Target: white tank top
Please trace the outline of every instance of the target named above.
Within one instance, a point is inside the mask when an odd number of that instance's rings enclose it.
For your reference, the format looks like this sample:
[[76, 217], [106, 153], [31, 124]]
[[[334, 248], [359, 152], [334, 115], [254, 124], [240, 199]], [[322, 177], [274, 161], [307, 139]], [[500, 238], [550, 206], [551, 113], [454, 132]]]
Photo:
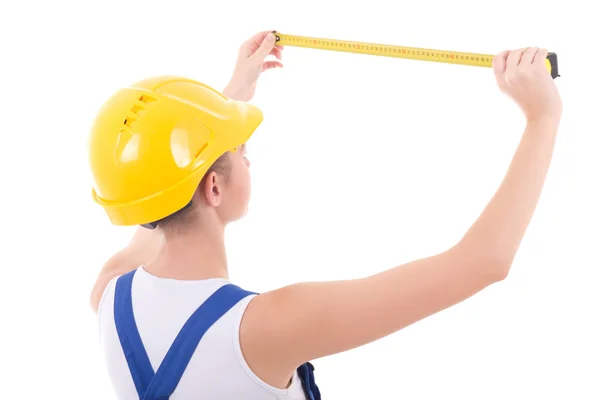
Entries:
[[[288, 389], [278, 389], [264, 382], [251, 371], [241, 352], [239, 337], [240, 322], [247, 305], [255, 295], [251, 295], [242, 299], [208, 329], [200, 341], [176, 388], [169, 399], [176, 400], [206, 399], [217, 400], [306, 400], [301, 380], [296, 372]], [[220, 288], [230, 282], [224, 279], [211, 279], [196, 281], [183, 281], [156, 277], [140, 267], [135, 271], [131, 285], [131, 302], [136, 325], [142, 342], [153, 370], [157, 370], [182, 327], [198, 307]], [[114, 308], [117, 277], [108, 284], [102, 296], [98, 311], [100, 340], [110, 380], [119, 400], [140, 400], [116, 328]]]

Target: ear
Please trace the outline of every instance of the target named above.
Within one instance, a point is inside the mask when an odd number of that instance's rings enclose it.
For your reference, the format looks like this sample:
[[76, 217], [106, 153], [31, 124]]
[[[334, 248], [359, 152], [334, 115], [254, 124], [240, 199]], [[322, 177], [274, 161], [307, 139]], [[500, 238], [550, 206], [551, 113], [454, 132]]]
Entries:
[[222, 194], [222, 189], [220, 186], [221, 183], [216, 172], [213, 171], [206, 175], [205, 182], [203, 189], [205, 198], [208, 205], [215, 207], [217, 207], [220, 205]]

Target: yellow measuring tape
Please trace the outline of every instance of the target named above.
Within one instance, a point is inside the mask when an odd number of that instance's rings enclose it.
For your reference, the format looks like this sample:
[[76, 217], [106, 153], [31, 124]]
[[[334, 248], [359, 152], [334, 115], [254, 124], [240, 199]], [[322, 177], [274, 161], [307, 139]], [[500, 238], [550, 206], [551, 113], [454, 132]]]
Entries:
[[[494, 55], [450, 51], [429, 49], [391, 45], [329, 39], [284, 34], [274, 31], [277, 45], [301, 47], [324, 50], [392, 57], [426, 61], [447, 63], [491, 68]], [[546, 67], [553, 79], [559, 77], [557, 55], [549, 52], [546, 61]]]

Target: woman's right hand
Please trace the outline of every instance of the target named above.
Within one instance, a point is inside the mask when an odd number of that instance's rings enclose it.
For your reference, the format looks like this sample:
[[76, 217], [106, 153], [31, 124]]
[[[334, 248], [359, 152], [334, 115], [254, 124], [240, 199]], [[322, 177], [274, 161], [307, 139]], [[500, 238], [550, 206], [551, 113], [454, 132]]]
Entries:
[[298, 283], [260, 294], [249, 302], [240, 327], [240, 349], [250, 369], [264, 381], [273, 386], [285, 388], [295, 370], [303, 363], [358, 347], [382, 338], [470, 298], [487, 287], [507, 277], [537, 205], [551, 161], [562, 105], [553, 81], [545, 66], [546, 50], [524, 50], [501, 53], [494, 61], [494, 67], [500, 88], [518, 103], [528, 118], [527, 125], [504, 178], [495, 193], [479, 216], [459, 241], [444, 251], [399, 265], [366, 277], [357, 279]]
[[532, 47], [509, 51], [504, 51], [495, 56], [493, 62], [493, 68], [497, 83], [502, 92], [509, 96], [520, 106], [528, 121], [549, 120], [558, 120], [562, 112], [562, 102], [554, 81], [545, 66], [546, 58], [548, 54], [548, 50]]

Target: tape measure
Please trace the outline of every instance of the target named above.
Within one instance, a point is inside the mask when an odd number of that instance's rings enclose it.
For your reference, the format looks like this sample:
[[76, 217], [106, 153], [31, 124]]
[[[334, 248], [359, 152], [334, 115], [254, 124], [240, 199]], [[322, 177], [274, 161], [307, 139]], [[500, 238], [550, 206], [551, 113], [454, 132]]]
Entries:
[[[353, 53], [400, 58], [436, 62], [491, 68], [494, 55], [449, 51], [391, 45], [339, 40], [311, 37], [283, 34], [273, 30], [276, 37], [276, 44], [281, 45]], [[546, 67], [553, 79], [559, 77], [557, 55], [549, 52], [546, 61]]]

